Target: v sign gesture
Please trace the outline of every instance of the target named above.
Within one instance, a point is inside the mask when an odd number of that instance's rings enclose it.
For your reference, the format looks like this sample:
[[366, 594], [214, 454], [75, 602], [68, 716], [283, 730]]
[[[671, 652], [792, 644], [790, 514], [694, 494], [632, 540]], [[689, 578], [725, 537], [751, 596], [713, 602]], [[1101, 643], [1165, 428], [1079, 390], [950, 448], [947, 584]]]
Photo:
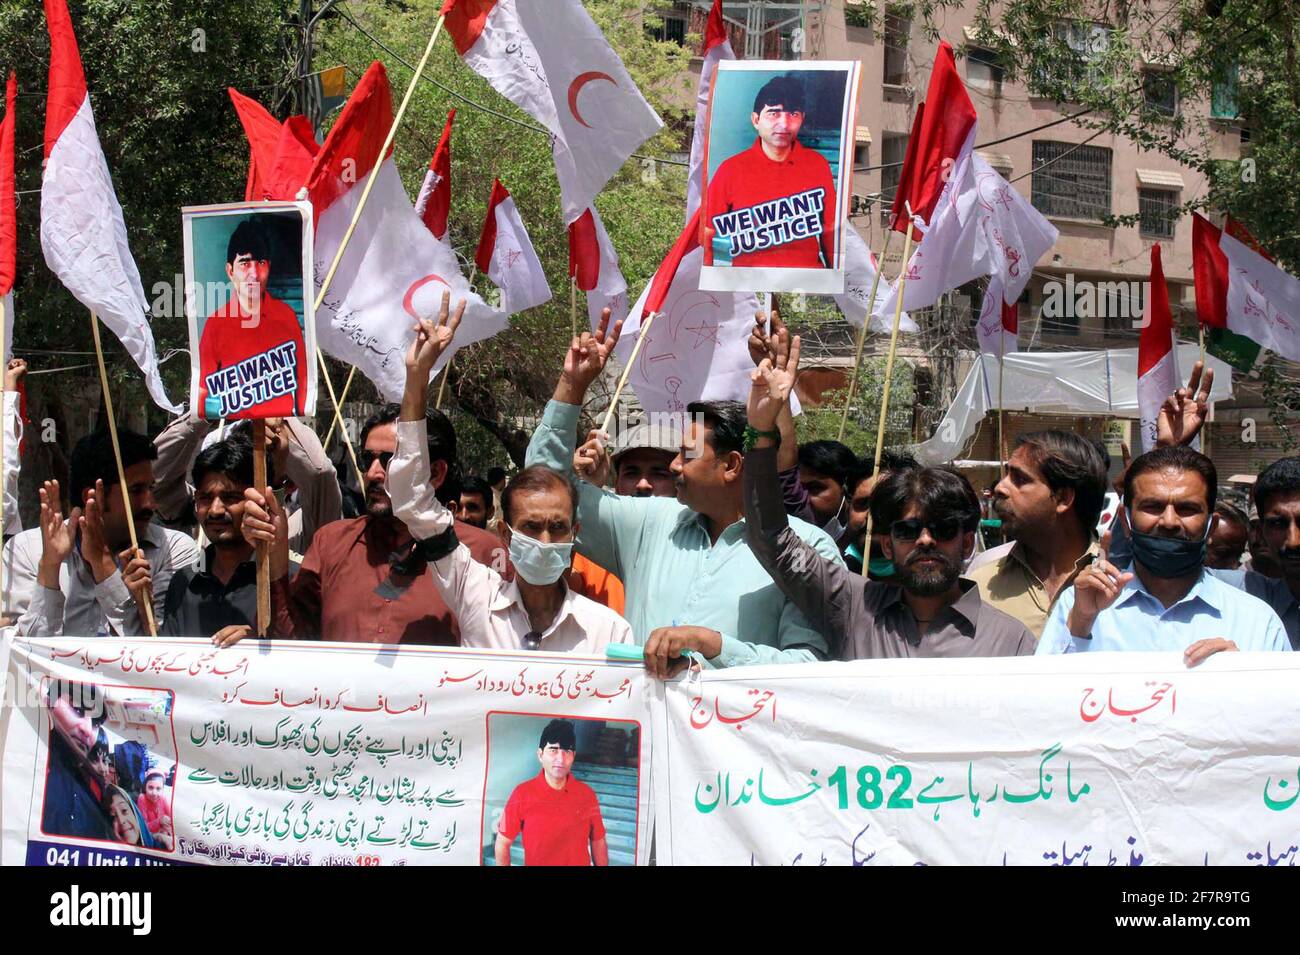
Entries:
[[459, 302], [454, 314], [450, 314], [450, 289], [443, 294], [437, 322], [422, 317], [414, 329], [416, 334], [405, 359], [408, 376], [420, 377], [423, 385], [427, 386], [430, 374], [438, 359], [450, 344], [461, 321], [467, 304], [465, 300]]
[[1179, 389], [1166, 399], [1159, 412], [1157, 422], [1157, 446], [1190, 445], [1202, 428], [1208, 414], [1208, 403], [1214, 376], [1213, 369], [1198, 361], [1194, 366], [1186, 387]]
[[750, 426], [759, 431], [770, 431], [774, 429], [778, 416], [789, 401], [797, 376], [801, 345], [800, 336], [790, 337], [786, 327], [780, 327], [776, 334], [769, 337], [768, 348], [770, 357], [764, 357], [751, 375], [752, 386], [747, 409], [747, 414]]
[[564, 360], [563, 370], [554, 395], [555, 400], [567, 403], [580, 405], [584, 402], [587, 389], [603, 370], [609, 358], [613, 353], [622, 329], [622, 319], [615, 323], [613, 329], [607, 331], [611, 315], [609, 308], [604, 308], [596, 333], [584, 332], [574, 337]]

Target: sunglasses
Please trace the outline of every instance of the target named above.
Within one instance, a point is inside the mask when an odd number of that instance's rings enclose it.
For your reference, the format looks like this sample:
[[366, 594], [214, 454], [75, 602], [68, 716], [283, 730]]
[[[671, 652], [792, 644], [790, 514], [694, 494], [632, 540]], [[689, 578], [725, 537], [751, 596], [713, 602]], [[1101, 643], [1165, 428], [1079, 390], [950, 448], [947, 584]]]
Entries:
[[362, 450], [358, 455], [358, 462], [363, 473], [369, 470], [377, 459], [380, 463], [382, 468], [387, 471], [394, 452], [376, 452], [368, 450]]
[[919, 519], [896, 520], [890, 527], [890, 534], [894, 539], [904, 542], [913, 542], [919, 539], [923, 530], [928, 530], [932, 538], [938, 542], [949, 542], [962, 532], [962, 521], [958, 518], [951, 517], [930, 521], [923, 521]]

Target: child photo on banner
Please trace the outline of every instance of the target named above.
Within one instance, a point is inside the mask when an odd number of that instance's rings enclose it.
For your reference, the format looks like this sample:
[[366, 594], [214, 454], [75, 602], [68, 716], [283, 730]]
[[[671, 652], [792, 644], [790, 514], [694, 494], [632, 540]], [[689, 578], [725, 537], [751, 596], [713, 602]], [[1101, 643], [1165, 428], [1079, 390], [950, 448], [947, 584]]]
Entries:
[[288, 202], [259, 202], [183, 208], [186, 295], [191, 361], [191, 402], [194, 416], [210, 420], [300, 416], [313, 414], [315, 398], [315, 338], [311, 273], [313, 229], [310, 204]]
[[720, 64], [710, 100], [705, 151], [705, 189], [700, 241], [705, 253], [700, 288], [725, 291], [795, 291], [840, 295], [844, 289], [843, 227], [850, 195], [855, 120], [860, 71], [857, 62], [724, 61]]

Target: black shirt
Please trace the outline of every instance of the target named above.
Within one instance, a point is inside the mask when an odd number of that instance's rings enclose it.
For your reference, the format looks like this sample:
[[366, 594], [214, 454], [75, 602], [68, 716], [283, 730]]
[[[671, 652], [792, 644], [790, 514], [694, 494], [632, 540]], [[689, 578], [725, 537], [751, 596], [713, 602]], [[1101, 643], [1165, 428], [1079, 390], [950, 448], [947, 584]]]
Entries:
[[[165, 598], [164, 617], [160, 631], [163, 636], [209, 637], [227, 626], [238, 625], [256, 626], [257, 593], [255, 560], [249, 559], [238, 565], [228, 584], [223, 584], [213, 573], [188, 567], [177, 570], [173, 576]], [[205, 566], [211, 566], [214, 558], [214, 546], [210, 545], [205, 551]]]

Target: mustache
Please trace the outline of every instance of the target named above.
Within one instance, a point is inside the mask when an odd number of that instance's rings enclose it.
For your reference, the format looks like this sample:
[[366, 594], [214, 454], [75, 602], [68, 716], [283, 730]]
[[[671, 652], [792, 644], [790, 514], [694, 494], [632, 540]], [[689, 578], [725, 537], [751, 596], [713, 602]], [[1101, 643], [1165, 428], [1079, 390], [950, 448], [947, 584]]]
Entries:
[[931, 559], [940, 561], [946, 566], [950, 566], [954, 563], [947, 556], [937, 549], [928, 547], [914, 549], [907, 557], [902, 566], [910, 566], [914, 563], [924, 559], [929, 560]]

